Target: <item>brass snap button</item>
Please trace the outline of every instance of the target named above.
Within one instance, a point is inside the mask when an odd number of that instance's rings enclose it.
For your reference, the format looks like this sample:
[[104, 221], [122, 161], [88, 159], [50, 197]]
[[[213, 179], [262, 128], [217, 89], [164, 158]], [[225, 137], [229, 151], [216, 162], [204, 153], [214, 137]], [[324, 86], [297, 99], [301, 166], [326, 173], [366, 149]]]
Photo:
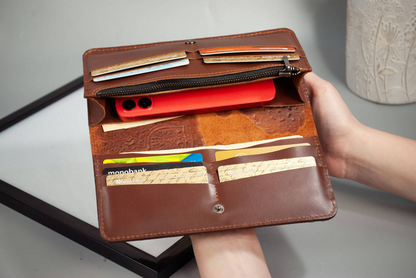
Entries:
[[218, 204], [213, 207], [214, 212], [218, 214], [222, 214], [223, 213], [225, 209], [224, 206], [220, 205], [222, 204]]
[[185, 44], [194, 44], [197, 42], [194, 40], [189, 40], [185, 41]]

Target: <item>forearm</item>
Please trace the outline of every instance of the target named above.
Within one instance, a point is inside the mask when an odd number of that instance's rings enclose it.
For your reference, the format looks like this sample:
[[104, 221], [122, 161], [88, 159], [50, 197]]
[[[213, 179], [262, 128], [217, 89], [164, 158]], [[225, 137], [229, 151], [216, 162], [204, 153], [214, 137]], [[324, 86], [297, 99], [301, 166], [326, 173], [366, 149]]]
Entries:
[[403, 197], [411, 200], [416, 201], [416, 141], [390, 134], [361, 125], [354, 131], [354, 138], [347, 159], [347, 168], [346, 177], [359, 182]]
[[191, 235], [195, 257], [197, 262], [200, 274], [202, 278], [209, 277], [271, 277], [268, 269], [265, 260], [262, 250], [254, 229], [241, 229], [237, 230]]

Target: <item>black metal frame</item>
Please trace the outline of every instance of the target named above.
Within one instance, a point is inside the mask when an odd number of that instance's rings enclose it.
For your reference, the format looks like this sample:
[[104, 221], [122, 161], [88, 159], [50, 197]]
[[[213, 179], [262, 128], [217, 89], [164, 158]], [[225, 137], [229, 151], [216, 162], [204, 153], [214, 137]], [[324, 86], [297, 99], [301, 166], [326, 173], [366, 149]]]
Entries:
[[[63, 211], [1, 180], [0, 181], [0, 203], [5, 205], [68, 238], [103, 256], [108, 259], [143, 277], [161, 278], [170, 276], [194, 257], [190, 239], [186, 236], [177, 242], [158, 257], [154, 257], [124, 242], [116, 243], [111, 243], [104, 240], [101, 236], [98, 229]], [[80, 77], [20, 109], [0, 120], [0, 132], [28, 117], [58, 100], [68, 95], [83, 86], [83, 78]]]

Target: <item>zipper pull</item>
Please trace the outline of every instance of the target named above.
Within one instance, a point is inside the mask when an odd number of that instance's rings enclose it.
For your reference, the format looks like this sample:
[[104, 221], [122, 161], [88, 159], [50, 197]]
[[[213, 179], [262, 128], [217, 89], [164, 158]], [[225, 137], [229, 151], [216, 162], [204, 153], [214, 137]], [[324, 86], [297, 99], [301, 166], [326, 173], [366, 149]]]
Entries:
[[292, 77], [290, 76], [296, 75], [300, 73], [300, 69], [297, 67], [291, 66], [287, 55], [283, 56], [283, 59], [285, 67], [284, 69], [279, 71], [279, 76], [288, 77]]

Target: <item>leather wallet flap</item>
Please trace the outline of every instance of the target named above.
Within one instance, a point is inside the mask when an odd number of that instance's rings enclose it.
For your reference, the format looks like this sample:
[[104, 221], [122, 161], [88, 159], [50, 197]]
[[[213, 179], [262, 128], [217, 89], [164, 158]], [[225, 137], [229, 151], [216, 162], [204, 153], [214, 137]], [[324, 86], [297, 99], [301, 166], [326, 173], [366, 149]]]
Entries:
[[[143, 93], [174, 92], [174, 91], [223, 85], [250, 82], [259, 80], [276, 78], [281, 70], [285, 70], [285, 65], [283, 61], [278, 61], [259, 63], [230, 63], [210, 64], [204, 63], [199, 51], [203, 48], [218, 47], [235, 47], [248, 46], [253, 47], [257, 46], [261, 47], [278, 46], [293, 47], [294, 52], [289, 55], [299, 56], [299, 60], [290, 61], [290, 65], [302, 72], [307, 72], [311, 69], [302, 48], [293, 32], [288, 29], [277, 29], [266, 31], [228, 36], [196, 39], [188, 44], [189, 40], [108, 48], [89, 49], [83, 56], [85, 93], [86, 98], [96, 97], [100, 98], [124, 95], [135, 95]], [[101, 82], [93, 82], [92, 71], [110, 66], [129, 62], [133, 60], [151, 58], [160, 55], [179, 52], [186, 52], [186, 57], [189, 61], [188, 65], [172, 69], [159, 71]]]

